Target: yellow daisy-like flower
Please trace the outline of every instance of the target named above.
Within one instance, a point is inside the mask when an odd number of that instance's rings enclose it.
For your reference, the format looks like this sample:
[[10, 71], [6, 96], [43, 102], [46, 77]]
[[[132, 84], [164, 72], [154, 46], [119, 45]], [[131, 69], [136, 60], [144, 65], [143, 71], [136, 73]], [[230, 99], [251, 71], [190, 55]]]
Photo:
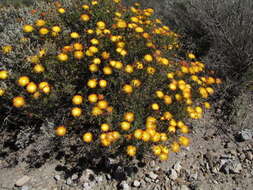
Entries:
[[12, 50], [13, 49], [12, 46], [8, 45], [2, 47], [2, 52], [5, 54], [10, 53]]

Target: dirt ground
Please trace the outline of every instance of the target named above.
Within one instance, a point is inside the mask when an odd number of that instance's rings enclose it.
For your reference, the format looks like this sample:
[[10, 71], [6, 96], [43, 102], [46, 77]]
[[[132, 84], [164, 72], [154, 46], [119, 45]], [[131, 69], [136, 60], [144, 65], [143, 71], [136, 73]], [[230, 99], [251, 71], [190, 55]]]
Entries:
[[[126, 177], [126, 179], [121, 179], [116, 176], [128, 172], [120, 169], [123, 167], [119, 164], [112, 173], [95, 172], [93, 169], [85, 169], [80, 175], [73, 173], [68, 177], [64, 171], [59, 171], [59, 166], [64, 164], [62, 160], [52, 160], [37, 168], [30, 168], [23, 162], [18, 163], [15, 167], [5, 167], [5, 160], [0, 160], [0, 190], [14, 189], [29, 190], [53, 190], [100, 189], [133, 189], [185, 190], [189, 189], [204, 190], [251, 190], [253, 183], [253, 140], [249, 138], [240, 136], [243, 128], [236, 130], [231, 127], [225, 132], [226, 127], [224, 123], [216, 118], [221, 110], [217, 109], [207, 113], [204, 119], [192, 123], [193, 129], [191, 136], [192, 142], [190, 147], [182, 150], [179, 154], [171, 154], [171, 158], [167, 162], [154, 161], [147, 158], [144, 165], [139, 164], [136, 170]], [[26, 181], [18, 188], [17, 183], [23, 176], [28, 176], [27, 183]], [[116, 161], [112, 159], [112, 167]], [[42, 142], [35, 142], [34, 146]]]

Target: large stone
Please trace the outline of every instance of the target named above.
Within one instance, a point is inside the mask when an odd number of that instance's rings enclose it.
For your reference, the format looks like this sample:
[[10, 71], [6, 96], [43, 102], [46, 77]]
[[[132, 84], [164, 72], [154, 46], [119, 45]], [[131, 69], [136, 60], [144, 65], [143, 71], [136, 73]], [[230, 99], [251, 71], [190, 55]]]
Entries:
[[25, 184], [32, 178], [26, 175], [22, 177], [16, 181], [15, 185], [19, 187], [21, 187], [25, 185]]

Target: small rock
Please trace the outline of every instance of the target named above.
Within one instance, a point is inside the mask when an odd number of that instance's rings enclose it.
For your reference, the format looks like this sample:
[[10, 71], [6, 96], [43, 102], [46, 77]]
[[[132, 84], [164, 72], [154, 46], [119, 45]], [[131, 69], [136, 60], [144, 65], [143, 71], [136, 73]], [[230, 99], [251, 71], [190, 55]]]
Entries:
[[98, 181], [98, 183], [103, 181], [103, 176], [96, 176], [95, 179], [97, 183]]
[[220, 171], [226, 174], [229, 174], [230, 170], [230, 164], [231, 164], [229, 160], [221, 160], [220, 167]]
[[253, 153], [249, 151], [247, 152], [246, 153], [246, 158], [251, 161], [253, 160]]
[[152, 180], [148, 177], [146, 177], [144, 178], [147, 183], [150, 183], [151, 181]]
[[219, 172], [219, 168], [216, 166], [217, 167], [213, 167], [211, 171], [216, 174]]
[[107, 180], [111, 180], [111, 178], [112, 178], [110, 174], [106, 174], [106, 178]]
[[174, 166], [175, 167], [173, 167], [175, 171], [179, 173], [182, 167], [180, 163], [181, 162], [177, 162]]
[[81, 184], [82, 183], [89, 181], [90, 181], [90, 178], [94, 178], [94, 174], [95, 175], [93, 171], [89, 169], [85, 169], [87, 170], [84, 170], [79, 180], [80, 180]]
[[196, 172], [194, 173], [189, 176], [189, 180], [192, 181], [193, 181], [197, 180], [198, 176], [198, 173]]
[[241, 172], [242, 168], [242, 166], [240, 162], [238, 161], [230, 161], [226, 162], [226, 163], [222, 165], [221, 170], [223, 172], [226, 174], [232, 173], [237, 174]]
[[156, 165], [156, 163], [153, 159], [150, 163], [150, 167], [155, 167]]
[[120, 188], [123, 190], [131, 190], [131, 188], [127, 183], [126, 181], [122, 181], [120, 184]]
[[156, 180], [158, 176], [158, 175], [151, 171], [151, 173], [150, 171], [148, 175], [151, 179]]
[[230, 150], [230, 154], [234, 156], [238, 155], [237, 154], [236, 150]]
[[22, 187], [21, 190], [29, 190], [29, 186], [26, 186], [26, 185]]
[[73, 180], [74, 180], [78, 179], [78, 175], [77, 174], [73, 174], [71, 178]]
[[183, 185], [181, 185], [180, 188], [180, 190], [191, 190], [187, 187], [189, 186]]
[[244, 141], [249, 140], [253, 138], [253, 130], [249, 129], [243, 129], [239, 134], [239, 135], [242, 141], [243, 140]]
[[55, 175], [54, 178], [57, 182], [58, 181], [61, 179], [60, 175]]
[[28, 176], [26, 175], [16, 181], [15, 185], [19, 187], [24, 186], [31, 178]]
[[67, 186], [68, 185], [71, 185], [72, 183], [71, 177], [70, 179], [69, 177], [66, 181]]
[[176, 171], [177, 170], [171, 169], [169, 177], [170, 179], [175, 180], [178, 178], [178, 175]]
[[246, 157], [247, 156], [243, 153], [241, 153], [239, 157], [241, 161], [244, 161]]
[[91, 182], [92, 183], [88, 182], [90, 183], [87, 182], [83, 184], [83, 190], [91, 190], [95, 189], [93, 188], [95, 184]]
[[133, 185], [135, 187], [140, 187], [141, 184], [140, 181], [136, 180], [134, 180]]
[[234, 144], [230, 142], [228, 142], [225, 144], [225, 148], [233, 148], [234, 146]]
[[242, 168], [242, 166], [240, 162], [236, 161], [237, 162], [232, 162], [230, 169], [232, 173], [233, 173], [237, 174], [241, 172]]

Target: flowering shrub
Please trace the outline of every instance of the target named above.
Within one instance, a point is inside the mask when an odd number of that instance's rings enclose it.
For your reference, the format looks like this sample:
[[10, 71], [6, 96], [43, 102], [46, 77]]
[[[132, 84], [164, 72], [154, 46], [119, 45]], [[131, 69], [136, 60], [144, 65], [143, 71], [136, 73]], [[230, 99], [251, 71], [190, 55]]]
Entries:
[[[160, 20], [153, 16], [154, 9], [141, 9], [138, 3], [130, 7], [124, 7], [119, 0], [94, 0], [86, 2], [75, 1], [63, 4], [59, 2], [54, 2], [55, 8], [43, 14], [33, 23], [23, 25], [24, 36], [16, 43], [21, 43], [23, 48], [34, 47], [30, 55], [19, 53], [11, 56], [14, 47], [7, 44], [2, 46], [1, 54], [8, 58], [0, 72], [1, 87], [0, 92], [2, 109], [9, 110], [15, 110], [17, 116], [25, 115], [26, 119], [44, 120], [53, 117], [56, 123], [55, 132], [56, 138], [70, 138], [77, 135], [83, 142], [83, 146], [89, 146], [93, 148], [110, 147], [112, 152], [123, 148], [127, 155], [132, 157], [150, 150], [162, 160], [167, 160], [169, 152], [179, 152], [181, 146], [189, 146], [190, 140], [187, 136], [191, 129], [185, 122], [188, 116], [193, 119], [201, 119], [205, 109], [211, 108], [207, 98], [214, 93], [214, 85], [221, 83], [220, 79], [213, 77], [213, 72], [206, 72], [204, 64], [196, 59], [194, 53], [188, 52], [184, 59], [176, 55], [179, 47], [179, 35], [175, 33]], [[8, 64], [11, 58], [15, 64]]]

